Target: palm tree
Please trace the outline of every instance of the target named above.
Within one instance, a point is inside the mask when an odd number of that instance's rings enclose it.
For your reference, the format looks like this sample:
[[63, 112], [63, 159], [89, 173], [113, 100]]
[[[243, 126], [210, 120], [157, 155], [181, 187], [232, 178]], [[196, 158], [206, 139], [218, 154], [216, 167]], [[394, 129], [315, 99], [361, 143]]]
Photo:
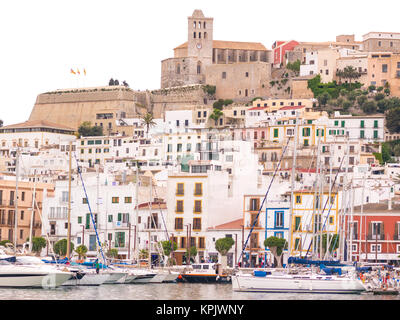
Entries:
[[86, 252], [87, 254], [88, 249], [85, 245], [82, 245], [78, 246], [75, 250], [75, 251], [78, 255], [78, 259], [80, 260], [85, 257], [86, 257]]
[[150, 128], [156, 125], [156, 122], [154, 120], [153, 114], [148, 112], [148, 113], [144, 114], [146, 115], [141, 116], [142, 124], [146, 126], [146, 132], [147, 136]]
[[349, 79], [350, 87], [351, 90], [351, 83], [352, 79], [357, 79], [362, 75], [352, 66], [346, 66], [343, 71], [343, 75], [342, 77], [346, 79]]

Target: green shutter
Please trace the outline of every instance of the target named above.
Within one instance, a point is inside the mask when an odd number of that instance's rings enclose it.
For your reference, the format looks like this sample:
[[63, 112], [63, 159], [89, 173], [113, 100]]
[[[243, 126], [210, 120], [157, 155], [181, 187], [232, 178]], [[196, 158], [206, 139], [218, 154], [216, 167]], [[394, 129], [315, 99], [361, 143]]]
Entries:
[[339, 123], [340, 122], [336, 120], [334, 123], [335, 126], [338, 126]]
[[360, 123], [361, 128], [364, 128], [364, 120], [361, 120], [361, 125]]
[[118, 213], [118, 221], [122, 221], [122, 214], [120, 213]]
[[378, 137], [378, 131], [376, 130], [374, 130], [374, 138], [377, 139]]
[[86, 214], [86, 224], [85, 228], [88, 229], [89, 229], [90, 225], [90, 213]]
[[342, 121], [341, 123], [341, 127], [345, 127], [345, 121]]

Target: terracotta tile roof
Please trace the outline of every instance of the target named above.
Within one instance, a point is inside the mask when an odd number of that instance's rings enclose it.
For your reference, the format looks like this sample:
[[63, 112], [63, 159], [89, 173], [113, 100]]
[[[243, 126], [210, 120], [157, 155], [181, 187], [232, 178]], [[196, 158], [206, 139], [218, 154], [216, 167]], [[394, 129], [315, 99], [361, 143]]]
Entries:
[[[153, 202], [151, 206], [152, 208], [152, 210], [163, 209], [167, 209], [166, 203], [164, 202]], [[139, 209], [143, 209], [150, 208], [149, 204], [150, 203], [147, 202], [139, 204]], [[135, 208], [136, 210], [136, 205]]]
[[237, 229], [241, 229], [241, 228], [243, 224], [243, 219], [241, 218], [236, 220], [235, 220], [219, 225], [209, 228], [207, 229], [210, 230], [220, 230]]
[[[218, 49], [226, 49], [247, 50], [254, 50], [265, 51], [267, 50], [263, 44], [256, 42], [247, 42], [227, 41], [213, 40], [213, 48]], [[186, 42], [173, 49], [180, 49], [187, 48], [188, 44], [187, 42]]]
[[306, 106], [285, 106], [279, 109], [280, 110], [292, 110], [304, 108]]
[[247, 110], [250, 110], [248, 111], [257, 110], [262, 110], [268, 108], [266, 107], [253, 107]]
[[24, 122], [6, 126], [2, 127], [1, 129], [14, 129], [23, 128], [45, 128], [60, 129], [64, 130], [75, 131], [75, 129], [57, 123], [51, 122], [44, 120], [35, 120], [29, 121], [29, 120]]

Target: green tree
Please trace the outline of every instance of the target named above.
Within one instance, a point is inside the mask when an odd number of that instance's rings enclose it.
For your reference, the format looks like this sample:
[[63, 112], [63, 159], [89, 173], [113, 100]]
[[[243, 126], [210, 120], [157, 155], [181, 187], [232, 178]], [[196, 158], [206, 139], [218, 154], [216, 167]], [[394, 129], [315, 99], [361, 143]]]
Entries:
[[205, 85], [202, 88], [205, 93], [211, 97], [213, 97], [215, 95], [216, 91], [216, 86], [212, 85], [207, 85], [209, 84]]
[[41, 237], [33, 237], [32, 240], [32, 251], [37, 255], [39, 255], [43, 248], [44, 249], [46, 247], [47, 243], [45, 238]]
[[220, 253], [221, 257], [221, 262], [222, 268], [225, 268], [227, 264], [227, 255], [230, 249], [231, 249], [235, 242], [234, 242], [233, 238], [229, 237], [224, 237], [226, 238], [221, 238], [215, 241], [215, 249]]
[[78, 131], [78, 136], [79, 138], [83, 136], [83, 137], [94, 136], [102, 136], [103, 134], [103, 128], [100, 126], [92, 126], [90, 121], [85, 121], [79, 126]]
[[195, 261], [195, 257], [196, 257], [198, 252], [196, 247], [195, 246], [191, 246], [193, 247], [190, 247], [190, 249], [186, 249], [186, 251], [184, 255], [186, 261], [188, 261], [189, 254], [190, 252], [190, 263], [196, 262]]
[[374, 101], [379, 101], [384, 99], [385, 97], [386, 96], [382, 93], [377, 93], [374, 98], [376, 100]]
[[396, 107], [391, 109], [386, 113], [385, 119], [386, 117], [386, 126], [390, 133], [399, 133], [400, 131], [400, 107]]
[[371, 85], [368, 87], [368, 91], [371, 92], [375, 90], [376, 90], [376, 86], [375, 85]]
[[78, 255], [78, 259], [81, 259], [86, 257], [86, 252], [87, 254], [88, 248], [84, 245], [79, 245], [75, 250], [75, 251]]
[[375, 101], [371, 100], [371, 101], [366, 102], [362, 107], [363, 112], [367, 114], [371, 114], [376, 113], [377, 109], [377, 103]]
[[[54, 244], [54, 252], [60, 256], [66, 256], [67, 250], [67, 239], [62, 239], [58, 241]], [[70, 243], [70, 247], [71, 253], [74, 249], [74, 245], [71, 241]]]
[[214, 108], [213, 111], [209, 117], [211, 119], [215, 121], [215, 124], [217, 124], [218, 119], [223, 116], [223, 112], [221, 110]]
[[[326, 250], [327, 246], [327, 239], [329, 243], [329, 252], [334, 252], [339, 246], [339, 235], [337, 234], [329, 234], [329, 238], [327, 235], [328, 234], [323, 234], [322, 237], [322, 245], [323, 251], [322, 256], [323, 256]], [[318, 245], [318, 253], [319, 251], [320, 247]]]
[[319, 103], [320, 108], [322, 106], [326, 106], [327, 102], [331, 99], [332, 99], [331, 95], [327, 92], [323, 92], [323, 93], [318, 96], [317, 95], [317, 99]]
[[297, 73], [300, 71], [300, 67], [301, 63], [299, 59], [298, 59], [292, 63], [287, 63], [286, 68], [293, 71]]
[[352, 66], [348, 66], [344, 68], [343, 73], [343, 77], [344, 79], [348, 79], [350, 84], [350, 88], [351, 88], [351, 84], [352, 80], [353, 80], [357, 79], [361, 77], [361, 75], [357, 70], [357, 69]]
[[162, 248], [164, 255], [168, 257], [168, 264], [170, 264], [170, 266], [173, 262], [171, 259], [171, 255], [172, 251], [176, 251], [177, 249], [177, 244], [176, 242], [172, 242], [167, 240], [168, 241], [162, 241], [158, 242], [159, 246]]
[[144, 126], [146, 126], [146, 132], [147, 136], [150, 128], [156, 125], [156, 121], [155, 123], [154, 118], [152, 114], [152, 113], [147, 112], [147, 113], [141, 116], [141, 121]]
[[117, 249], [113, 248], [114, 249], [110, 249], [106, 252], [106, 256], [109, 258], [114, 259], [118, 257], [118, 253], [119, 254]]
[[357, 97], [357, 103], [360, 108], [368, 101], [368, 98], [364, 95], [360, 95], [362, 96]]
[[351, 107], [353, 106], [353, 103], [350, 101], [347, 100], [343, 102], [342, 106], [344, 111], [346, 111]]
[[281, 258], [283, 251], [286, 247], [287, 246], [287, 242], [285, 239], [272, 236], [264, 240], [264, 245], [267, 249], [268, 247], [275, 258], [277, 262], [277, 266], [275, 266], [279, 268], [282, 266], [281, 262]]

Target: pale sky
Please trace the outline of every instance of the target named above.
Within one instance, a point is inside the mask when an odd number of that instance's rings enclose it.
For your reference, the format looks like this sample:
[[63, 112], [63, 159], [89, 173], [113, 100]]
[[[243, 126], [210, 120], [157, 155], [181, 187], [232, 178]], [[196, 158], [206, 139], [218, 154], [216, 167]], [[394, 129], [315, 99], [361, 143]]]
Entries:
[[[38, 94], [57, 89], [107, 85], [110, 78], [127, 81], [131, 88], [136, 90], [155, 89], [160, 88], [161, 60], [173, 57], [173, 48], [187, 41], [187, 18], [196, 9], [201, 9], [206, 17], [214, 17], [214, 40], [261, 42], [269, 50], [275, 40], [320, 41], [334, 41], [337, 34], [355, 34], [356, 40], [361, 41], [363, 35], [371, 31], [400, 32], [399, 17], [400, 1], [390, 1], [382, 5], [370, 0], [338, 0], [332, 1], [310, 0], [291, 0], [281, 1], [259, 0], [135, 0], [17, 0], [7, 1], [1, 0], [0, 5], [0, 28], [1, 32], [0, 63], [0, 118], [8, 125], [28, 120]], [[81, 70], [81, 77], [72, 76], [70, 68]], [[87, 72], [86, 78], [82, 75], [84, 67]]]

